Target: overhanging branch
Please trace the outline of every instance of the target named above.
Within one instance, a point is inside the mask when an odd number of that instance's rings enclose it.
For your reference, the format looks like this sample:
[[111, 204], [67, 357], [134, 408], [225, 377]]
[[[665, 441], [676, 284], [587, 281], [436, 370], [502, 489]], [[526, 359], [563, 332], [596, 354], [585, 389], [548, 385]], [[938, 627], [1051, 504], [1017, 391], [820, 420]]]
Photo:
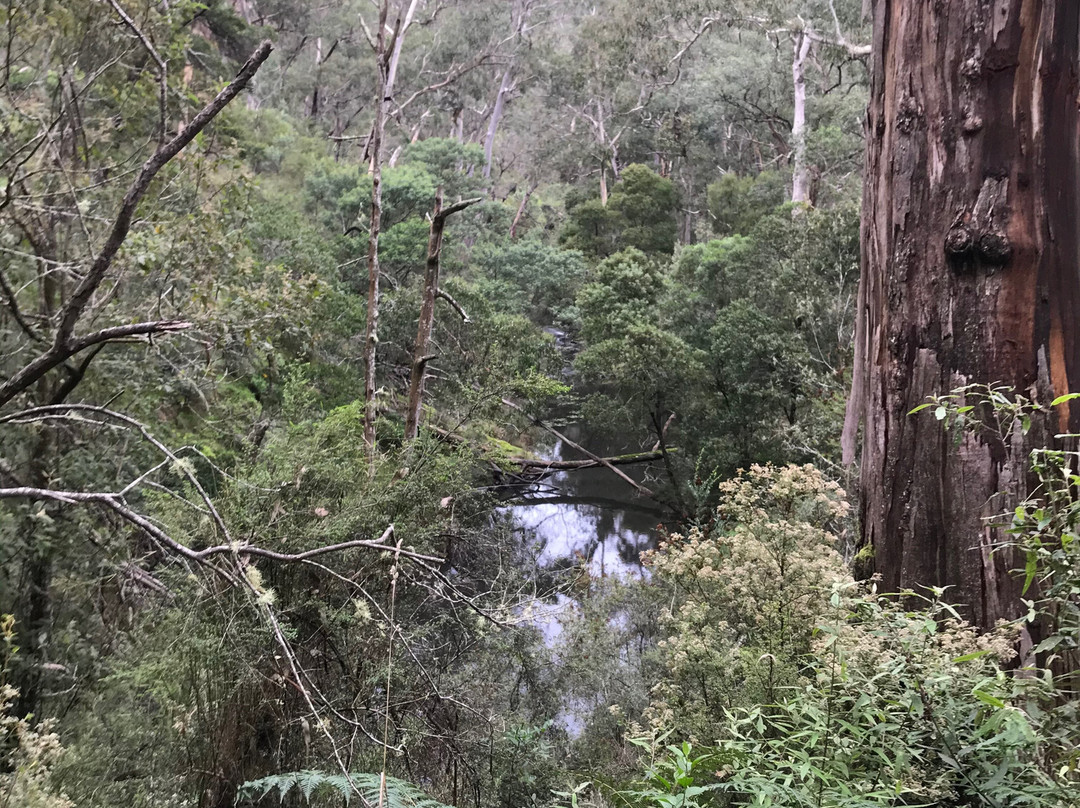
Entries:
[[[101, 342], [134, 334], [121, 332], [127, 327], [99, 331], [81, 338], [75, 336], [76, 326], [113, 263], [130, 230], [136, 209], [154, 177], [220, 113], [247, 85], [272, 51], [271, 42], [262, 42], [234, 78], [210, 103], [205, 106], [179, 134], [159, 146], [143, 165], [138, 175], [129, 187], [103, 246], [87, 272], [60, 311], [58, 328], [50, 348], [26, 365], [0, 386], [0, 407], [7, 403], [81, 350]], [[159, 322], [154, 329], [133, 332], [146, 334], [162, 328]], [[163, 329], [178, 330], [177, 323]]]

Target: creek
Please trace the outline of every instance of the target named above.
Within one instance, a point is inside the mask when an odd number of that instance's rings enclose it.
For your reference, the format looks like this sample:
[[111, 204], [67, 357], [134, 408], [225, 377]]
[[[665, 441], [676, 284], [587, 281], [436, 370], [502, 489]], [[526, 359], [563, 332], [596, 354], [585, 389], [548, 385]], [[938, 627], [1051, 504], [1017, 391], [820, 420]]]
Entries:
[[[659, 525], [666, 513], [653, 501], [640, 496], [626, 483], [605, 467], [556, 472], [537, 485], [525, 490], [505, 508], [524, 537], [538, 545], [540, 566], [565, 566], [567, 561], [586, 564], [592, 575], [626, 577], [641, 575], [640, 552], [655, 546]], [[604, 440], [586, 424], [576, 423], [560, 428], [567, 437], [598, 455], [608, 456], [641, 450], [636, 446], [619, 445], [609, 440]], [[557, 438], [551, 443], [538, 446], [534, 454], [545, 460], [577, 460], [585, 458]], [[632, 478], [643, 483], [652, 463], [621, 467]]]
[[[538, 485], [523, 489], [506, 507], [517, 529], [540, 547], [540, 566], [549, 567], [584, 562], [592, 575], [624, 577], [643, 574], [639, 553], [656, 545], [659, 524], [666, 514], [657, 503], [641, 496], [608, 468], [594, 468], [555, 472]], [[560, 426], [560, 431], [571, 441], [600, 456], [616, 456], [649, 448], [631, 444], [628, 438], [617, 439], [581, 420]], [[573, 386], [575, 381], [572, 363], [581, 346], [566, 331], [550, 326], [543, 330], [552, 337], [564, 359], [563, 381]], [[581, 460], [586, 458], [561, 440], [542, 432], [533, 453], [542, 460]], [[644, 482], [652, 467], [657, 468], [659, 463], [625, 466], [621, 470], [637, 482]], [[566, 420], [566, 411], [552, 414]]]
[[[556, 472], [503, 507], [524, 542], [531, 542], [536, 549], [538, 566], [550, 570], [587, 569], [591, 577], [641, 578], [647, 574], [639, 558], [642, 551], [655, 547], [664, 511], [654, 502], [638, 495], [633, 488], [605, 467]], [[568, 622], [579, 618], [578, 600], [563, 593], [552, 599], [535, 601], [531, 621], [539, 630], [547, 647], [557, 650], [560, 636]], [[579, 737], [601, 697], [599, 693], [593, 698], [562, 693], [560, 709], [552, 720], [571, 739]], [[598, 439], [585, 424], [570, 424], [560, 429], [569, 439], [600, 455], [609, 456], [635, 450], [639, 447], [613, 446]], [[583, 460], [579, 453], [557, 440], [545, 446], [537, 446], [534, 453], [545, 460]], [[622, 467], [623, 471], [638, 482], [645, 482], [648, 467], [644, 464]]]
[[[629, 484], [605, 467], [556, 471], [535, 485], [523, 486], [500, 508], [524, 543], [535, 548], [538, 567], [553, 572], [586, 569], [591, 577], [634, 578], [648, 575], [639, 559], [642, 552], [655, 547], [660, 535], [659, 525], [671, 515], [654, 501], [638, 494]], [[566, 411], [547, 414], [564, 436], [600, 456], [608, 457], [649, 450], [625, 437], [613, 438], [609, 432], [580, 421], [567, 423]], [[578, 602], [567, 594], [533, 602], [531, 622], [539, 629], [546, 645], [554, 650], [567, 622], [578, 618]], [[591, 711], [596, 707], [595, 699], [564, 695], [554, 722], [572, 738], [579, 736]], [[546, 432], [536, 432], [533, 453], [538, 459], [555, 461], [587, 459], [579, 452]], [[653, 487], [662, 467], [659, 462], [623, 466], [619, 469], [636, 481]], [[569, 365], [577, 346], [567, 341], [564, 334], [549, 328], [567, 359], [566, 382], [574, 381]]]

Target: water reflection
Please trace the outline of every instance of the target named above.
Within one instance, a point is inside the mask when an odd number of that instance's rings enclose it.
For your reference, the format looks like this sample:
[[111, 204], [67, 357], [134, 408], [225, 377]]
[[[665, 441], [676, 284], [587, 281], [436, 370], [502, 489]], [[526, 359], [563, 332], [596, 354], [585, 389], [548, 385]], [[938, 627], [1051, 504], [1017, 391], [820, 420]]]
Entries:
[[[606, 467], [558, 472], [527, 491], [522, 491], [515, 501], [501, 509], [521, 535], [522, 541], [535, 546], [537, 563], [543, 569], [554, 572], [585, 567], [592, 576], [624, 579], [647, 576], [639, 556], [656, 544], [663, 513], [655, 503], [640, 496]], [[559, 664], [563, 632], [581, 617], [581, 604], [568, 594], [560, 593], [548, 598], [537, 599], [528, 606], [530, 622], [539, 630], [546, 646], [553, 651], [553, 661]], [[564, 692], [554, 722], [571, 738], [579, 737], [589, 716], [602, 701], [602, 694], [575, 694]], [[619, 446], [601, 442], [578, 425], [562, 429], [567, 437], [597, 453], [610, 456], [641, 449], [636, 446]], [[535, 452], [549, 460], [580, 459], [575, 451], [566, 449], [561, 440]], [[626, 466], [621, 469], [638, 482], [647, 482], [647, 466]], [[618, 630], [622, 615], [614, 614], [610, 619], [613, 630]]]
[[[562, 566], [566, 561], [585, 563], [593, 575], [623, 577], [643, 574], [639, 554], [654, 545], [657, 537], [657, 527], [663, 515], [656, 504], [639, 496], [625, 483], [605, 468], [557, 472], [505, 509], [511, 516], [517, 529], [527, 538], [535, 541], [540, 551], [539, 562], [544, 567]], [[627, 447], [595, 446], [579, 425], [565, 428], [568, 437], [597, 452], [616, 453], [625, 451]], [[576, 453], [568, 452], [560, 439], [537, 455], [551, 460], [580, 459]], [[647, 469], [642, 466], [622, 469], [636, 479], [643, 479]]]

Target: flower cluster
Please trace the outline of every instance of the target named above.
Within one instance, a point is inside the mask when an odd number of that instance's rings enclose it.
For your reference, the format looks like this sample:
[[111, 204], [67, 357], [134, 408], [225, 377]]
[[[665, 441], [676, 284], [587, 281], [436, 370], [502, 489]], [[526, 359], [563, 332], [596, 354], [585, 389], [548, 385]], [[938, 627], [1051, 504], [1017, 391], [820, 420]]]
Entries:
[[675, 598], [665, 620], [669, 636], [659, 644], [669, 676], [654, 690], [649, 719], [655, 726], [676, 724], [689, 735], [707, 734], [709, 723], [726, 708], [770, 696], [774, 688], [795, 680], [801, 657], [809, 650], [812, 630], [828, 609], [833, 586], [851, 579], [838, 551], [840, 527], [851, 510], [842, 489], [811, 466], [755, 466], [721, 485], [717, 527], [708, 532], [695, 528], [685, 535], [674, 534], [643, 558], [657, 576], [674, 586]]

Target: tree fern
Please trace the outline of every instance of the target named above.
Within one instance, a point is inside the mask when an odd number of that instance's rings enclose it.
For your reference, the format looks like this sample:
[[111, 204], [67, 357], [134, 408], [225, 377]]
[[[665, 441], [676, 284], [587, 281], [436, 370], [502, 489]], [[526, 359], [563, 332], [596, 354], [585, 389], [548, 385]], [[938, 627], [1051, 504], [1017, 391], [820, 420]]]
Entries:
[[[365, 803], [373, 806], [379, 803], [380, 775], [372, 773], [352, 773], [348, 776], [318, 771], [307, 770], [273, 775], [257, 780], [245, 782], [237, 791], [237, 804], [260, 800], [276, 790], [282, 802], [291, 790], [297, 789], [308, 803], [320, 796], [341, 796], [347, 804], [353, 797], [359, 795]], [[450, 808], [429, 797], [413, 784], [388, 776], [386, 784], [386, 800], [384, 808]]]

